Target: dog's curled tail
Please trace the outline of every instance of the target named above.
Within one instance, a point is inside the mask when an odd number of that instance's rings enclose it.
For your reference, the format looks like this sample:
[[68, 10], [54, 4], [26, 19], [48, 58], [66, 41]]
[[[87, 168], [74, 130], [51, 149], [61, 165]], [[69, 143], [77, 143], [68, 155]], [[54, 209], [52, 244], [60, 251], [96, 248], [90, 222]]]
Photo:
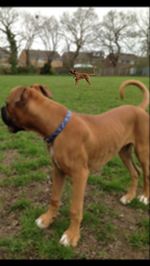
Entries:
[[121, 85], [119, 89], [120, 96], [123, 100], [124, 96], [125, 88], [130, 85], [134, 85], [140, 88], [144, 95], [143, 96], [143, 101], [139, 104], [139, 108], [140, 107], [145, 110], [148, 107], [149, 103], [149, 92], [146, 86], [141, 82], [137, 80], [128, 80], [124, 81]]

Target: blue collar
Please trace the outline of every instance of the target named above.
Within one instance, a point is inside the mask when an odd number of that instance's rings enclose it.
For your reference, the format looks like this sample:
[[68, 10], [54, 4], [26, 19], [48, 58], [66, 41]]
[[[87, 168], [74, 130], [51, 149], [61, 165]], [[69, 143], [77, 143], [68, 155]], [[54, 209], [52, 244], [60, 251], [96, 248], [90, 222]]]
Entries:
[[57, 136], [61, 133], [69, 121], [71, 117], [72, 113], [71, 111], [68, 111], [64, 119], [60, 124], [56, 130], [49, 136], [44, 138], [44, 140], [48, 143], [52, 143]]

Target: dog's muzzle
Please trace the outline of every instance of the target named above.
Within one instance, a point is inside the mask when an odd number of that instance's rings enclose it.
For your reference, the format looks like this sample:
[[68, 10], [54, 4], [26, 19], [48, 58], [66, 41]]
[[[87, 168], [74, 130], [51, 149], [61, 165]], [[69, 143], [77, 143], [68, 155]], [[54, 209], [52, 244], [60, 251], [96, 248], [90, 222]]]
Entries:
[[7, 111], [7, 107], [5, 106], [4, 105], [1, 109], [1, 115], [3, 122], [7, 125], [9, 129], [12, 133], [16, 133], [16, 132], [24, 130], [23, 128], [19, 128], [15, 123], [9, 116]]

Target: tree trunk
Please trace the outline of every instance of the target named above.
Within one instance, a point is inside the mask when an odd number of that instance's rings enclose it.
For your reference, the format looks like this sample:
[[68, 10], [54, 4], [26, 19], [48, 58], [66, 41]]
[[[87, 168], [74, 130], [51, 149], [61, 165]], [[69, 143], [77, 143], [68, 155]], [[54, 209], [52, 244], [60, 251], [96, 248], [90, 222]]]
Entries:
[[81, 46], [77, 46], [77, 48], [74, 54], [72, 59], [70, 61], [70, 68], [74, 68], [73, 67], [75, 63], [75, 61], [79, 54], [79, 52], [81, 48]]
[[26, 67], [28, 68], [30, 65], [30, 60], [29, 49], [26, 49]]
[[17, 47], [15, 37], [14, 35], [8, 27], [7, 27], [6, 31], [7, 39], [9, 43], [10, 47], [10, 56], [9, 61], [11, 65], [11, 70], [14, 75], [17, 71]]

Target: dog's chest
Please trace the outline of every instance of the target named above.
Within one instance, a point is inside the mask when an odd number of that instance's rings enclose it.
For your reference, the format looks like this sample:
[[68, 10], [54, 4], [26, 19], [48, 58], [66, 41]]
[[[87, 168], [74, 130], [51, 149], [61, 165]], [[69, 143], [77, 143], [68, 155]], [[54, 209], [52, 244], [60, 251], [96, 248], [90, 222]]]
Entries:
[[54, 154], [54, 150], [52, 146], [50, 149], [50, 154], [53, 159]]
[[54, 150], [53, 147], [50, 147], [50, 152], [52, 159], [56, 166], [60, 169], [60, 166], [58, 162], [55, 158]]

